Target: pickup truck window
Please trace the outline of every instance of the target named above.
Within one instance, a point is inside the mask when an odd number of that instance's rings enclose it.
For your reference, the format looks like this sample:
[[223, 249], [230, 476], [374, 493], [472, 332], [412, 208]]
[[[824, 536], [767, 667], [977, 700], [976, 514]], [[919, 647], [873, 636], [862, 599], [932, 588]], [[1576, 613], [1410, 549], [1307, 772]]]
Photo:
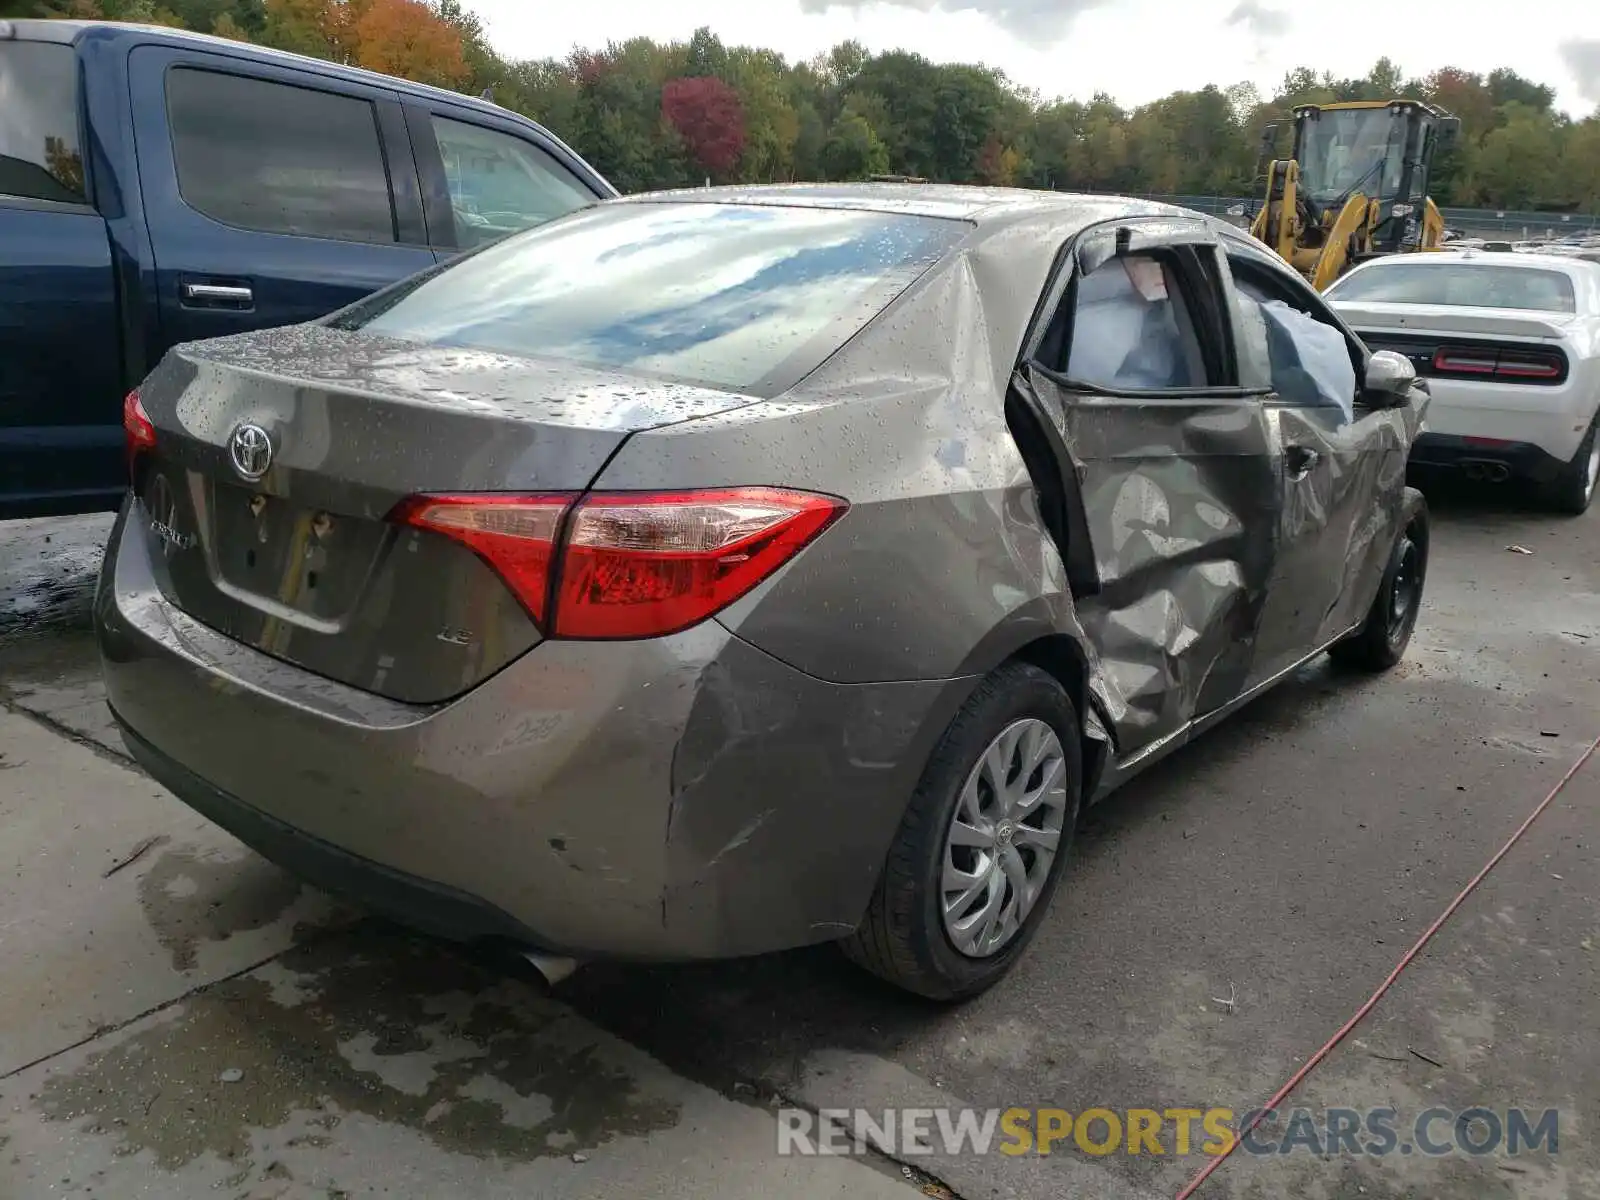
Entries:
[[4, 41], [0, 43], [0, 194], [38, 200], [82, 204], [86, 200], [78, 128], [76, 55], [70, 46], [30, 42]]
[[500, 132], [434, 115], [432, 123], [444, 163], [460, 248], [467, 249], [566, 214], [594, 201], [595, 196], [539, 148]]
[[392, 198], [373, 105], [367, 100], [211, 70], [176, 68], [167, 75], [167, 101], [180, 192], [188, 205], [223, 224], [257, 231], [367, 243], [394, 243], [397, 239]]

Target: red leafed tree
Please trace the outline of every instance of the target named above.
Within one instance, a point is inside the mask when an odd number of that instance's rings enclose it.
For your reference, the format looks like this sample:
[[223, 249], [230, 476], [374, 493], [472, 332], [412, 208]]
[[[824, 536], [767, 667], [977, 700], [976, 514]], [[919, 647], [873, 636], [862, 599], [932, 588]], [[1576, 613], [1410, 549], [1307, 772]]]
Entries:
[[713, 176], [727, 177], [737, 163], [745, 145], [744, 115], [737, 90], [715, 76], [672, 79], [662, 87], [662, 109], [665, 117], [681, 136], [692, 158]]

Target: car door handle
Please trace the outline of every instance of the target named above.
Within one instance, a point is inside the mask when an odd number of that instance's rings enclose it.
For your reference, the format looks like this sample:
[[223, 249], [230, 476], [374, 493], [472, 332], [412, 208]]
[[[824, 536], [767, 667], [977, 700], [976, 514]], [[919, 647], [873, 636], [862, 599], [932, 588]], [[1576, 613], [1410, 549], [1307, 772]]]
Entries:
[[1290, 479], [1296, 481], [1304, 479], [1315, 467], [1320, 462], [1321, 456], [1319, 452], [1312, 448], [1300, 446], [1288, 446], [1285, 451], [1285, 469]]
[[196, 283], [186, 283], [181, 286], [184, 300], [198, 306], [211, 307], [244, 308], [254, 307], [253, 288], [243, 286]]

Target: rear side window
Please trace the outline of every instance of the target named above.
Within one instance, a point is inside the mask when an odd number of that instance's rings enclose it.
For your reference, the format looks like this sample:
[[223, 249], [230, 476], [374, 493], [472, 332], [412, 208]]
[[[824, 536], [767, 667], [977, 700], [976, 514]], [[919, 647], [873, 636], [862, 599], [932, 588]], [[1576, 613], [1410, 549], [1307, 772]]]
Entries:
[[1066, 374], [1070, 379], [1116, 391], [1133, 391], [1204, 387], [1207, 382], [1204, 360], [1196, 329], [1172, 267], [1154, 256], [1131, 255], [1114, 257], [1077, 282]]
[[256, 231], [369, 243], [391, 243], [397, 240], [390, 188], [373, 105], [369, 101], [274, 82], [206, 70], [176, 68], [167, 75], [167, 99], [180, 192], [187, 204], [220, 223]]
[[434, 115], [432, 121], [448, 181], [459, 247], [471, 248], [561, 216], [594, 201], [596, 197], [539, 148], [504, 133]]
[[69, 203], [85, 203], [86, 197], [78, 128], [76, 55], [69, 46], [28, 42], [0, 41], [0, 195]]
[[1329, 302], [1375, 302], [1497, 308], [1564, 313], [1576, 313], [1576, 295], [1571, 278], [1561, 271], [1470, 263], [1448, 264], [1395, 264], [1383, 263], [1349, 274], [1324, 293]]
[[737, 204], [620, 202], [600, 206], [507, 239], [347, 309], [334, 320], [337, 326], [427, 343], [554, 358], [761, 396], [776, 395], [818, 366], [961, 238], [970, 227], [959, 221], [873, 212]]

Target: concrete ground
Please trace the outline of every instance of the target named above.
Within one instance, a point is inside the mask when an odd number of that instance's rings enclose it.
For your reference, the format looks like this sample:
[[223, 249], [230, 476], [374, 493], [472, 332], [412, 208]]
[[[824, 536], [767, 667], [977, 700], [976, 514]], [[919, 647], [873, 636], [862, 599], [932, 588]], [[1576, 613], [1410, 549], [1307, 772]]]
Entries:
[[[784, 1100], [814, 1108], [957, 1105], [1251, 1109], [1262, 1102], [1363, 1002], [1422, 931], [1600, 732], [1600, 511], [1572, 521], [1497, 500], [1438, 502], [1426, 609], [1405, 664], [1374, 680], [1316, 665], [1091, 813], [1076, 862], [1037, 941], [1010, 981], [951, 1011], [909, 1000], [856, 973], [828, 949], [691, 968], [586, 967], [548, 996], [516, 968], [418, 940], [328, 904], [206, 825], [128, 766], [107, 726], [87, 630], [87, 587], [102, 519], [0, 525], [0, 1020], [0, 1198], [70, 1195], [239, 1197], [917, 1195], [1065, 1197], [1173, 1196], [1205, 1161], [1199, 1153], [1093, 1157], [1068, 1146], [1051, 1155], [918, 1158], [912, 1185], [885, 1159], [778, 1159], [771, 1110]], [[1600, 868], [1595, 862], [1600, 759], [1591, 761], [1364, 1022], [1290, 1099], [1313, 1109], [1396, 1107], [1402, 1142], [1426, 1108], [1559, 1109], [1557, 1154], [1233, 1155], [1197, 1194], [1213, 1198], [1584, 1197], [1600, 1196], [1600, 1057], [1590, 1028], [1599, 996]]]

